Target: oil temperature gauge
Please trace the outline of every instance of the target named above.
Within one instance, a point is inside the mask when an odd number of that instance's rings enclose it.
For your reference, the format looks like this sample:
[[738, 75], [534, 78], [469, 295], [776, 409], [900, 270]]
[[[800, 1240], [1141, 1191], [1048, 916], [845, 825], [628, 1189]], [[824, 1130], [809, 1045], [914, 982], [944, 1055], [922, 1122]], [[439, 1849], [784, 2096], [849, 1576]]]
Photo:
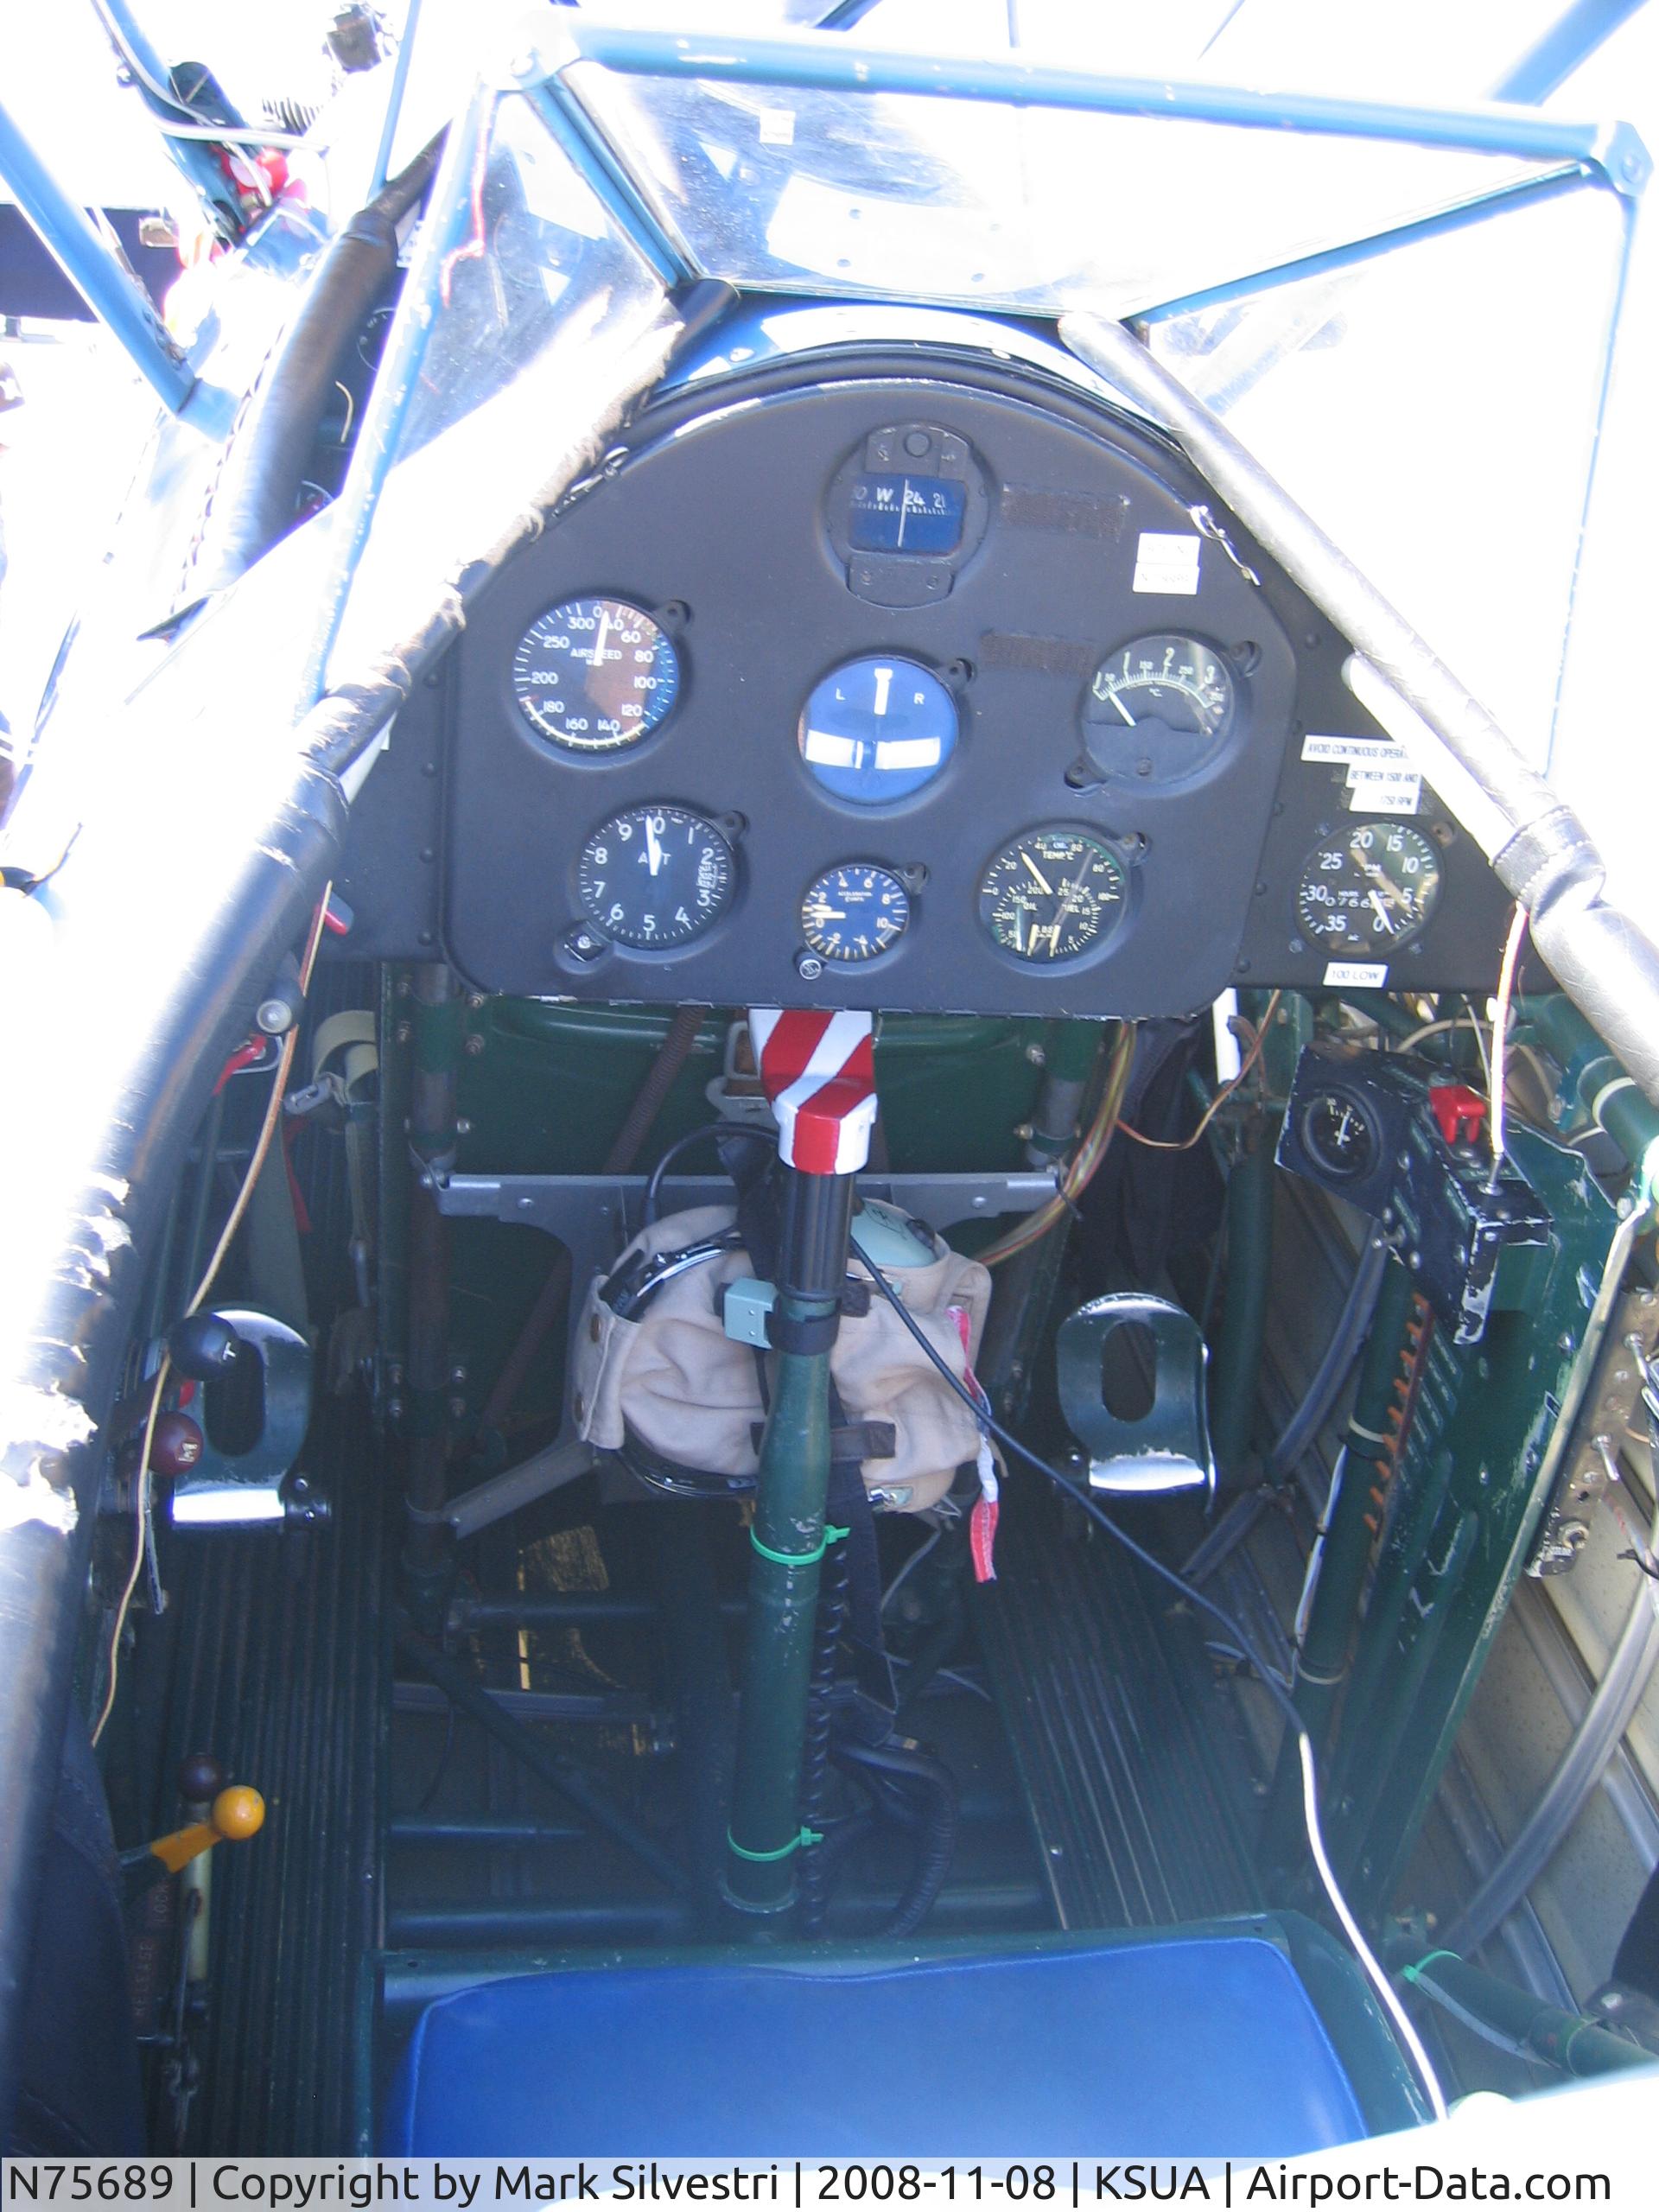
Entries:
[[1119, 859], [1097, 836], [1067, 826], [1041, 827], [1010, 842], [990, 861], [982, 880], [978, 902], [981, 921], [998, 944], [1020, 961], [1040, 965], [1075, 958], [1097, 945], [1122, 918], [1126, 888], [1126, 873]]
[[848, 863], [833, 868], [817, 878], [808, 890], [801, 907], [802, 932], [808, 949], [823, 959], [844, 963], [862, 963], [887, 950], [904, 932], [909, 923], [909, 898], [904, 883], [888, 869], [866, 863]]
[[1441, 893], [1442, 877], [1440, 854], [1429, 836], [1404, 823], [1382, 821], [1357, 823], [1319, 846], [1306, 862], [1297, 893], [1296, 912], [1304, 936], [1328, 950], [1389, 954], [1413, 940], [1431, 919]]

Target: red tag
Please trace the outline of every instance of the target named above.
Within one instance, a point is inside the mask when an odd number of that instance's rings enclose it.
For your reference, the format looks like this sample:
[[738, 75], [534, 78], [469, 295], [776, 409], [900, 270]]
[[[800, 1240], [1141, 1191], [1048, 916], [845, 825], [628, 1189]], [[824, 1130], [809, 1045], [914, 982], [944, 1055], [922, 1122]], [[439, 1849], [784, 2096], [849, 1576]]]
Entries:
[[970, 1549], [976, 1581], [982, 1584], [996, 1579], [994, 1560], [994, 1549], [1000, 1506], [995, 1497], [982, 1494], [973, 1508], [970, 1518]]
[[[1000, 1487], [988, 1430], [982, 1419], [976, 1461], [982, 1492], [970, 1514], [970, 1550], [976, 1580], [982, 1584], [995, 1579], [994, 1548], [1000, 1508]], [[946, 1310], [957, 1327], [963, 1354], [963, 1379], [983, 1417], [990, 1414], [989, 1401], [974, 1373], [969, 1360], [970, 1322], [966, 1309], [954, 1305]]]

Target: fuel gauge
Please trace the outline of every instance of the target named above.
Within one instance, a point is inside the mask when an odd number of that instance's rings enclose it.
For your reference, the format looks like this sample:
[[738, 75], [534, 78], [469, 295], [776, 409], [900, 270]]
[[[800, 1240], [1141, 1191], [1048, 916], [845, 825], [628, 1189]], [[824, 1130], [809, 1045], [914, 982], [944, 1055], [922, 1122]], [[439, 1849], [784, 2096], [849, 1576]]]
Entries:
[[1319, 1092], [1303, 1110], [1300, 1129], [1302, 1144], [1313, 1163], [1335, 1183], [1352, 1182], [1367, 1175], [1376, 1166], [1380, 1154], [1381, 1135], [1369, 1109], [1360, 1099], [1335, 1090]]

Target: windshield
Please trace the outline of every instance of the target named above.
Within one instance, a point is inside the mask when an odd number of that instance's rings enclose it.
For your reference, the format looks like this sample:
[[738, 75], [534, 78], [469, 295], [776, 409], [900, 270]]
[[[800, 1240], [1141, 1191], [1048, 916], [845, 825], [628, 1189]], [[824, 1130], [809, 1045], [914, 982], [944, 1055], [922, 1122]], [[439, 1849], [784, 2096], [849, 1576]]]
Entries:
[[[1077, 23], [1059, 5], [1023, 9], [1020, 53], [965, 52], [973, 10], [953, 15], [958, 50], [904, 51], [895, 35], [944, 18], [912, 0], [886, 0], [849, 35], [755, 36], [652, 29], [647, 10], [550, 11], [543, 48], [514, 54], [528, 90], [488, 104], [466, 208], [433, 213], [480, 248], [432, 264], [431, 334], [414, 405], [386, 435], [395, 460], [385, 498], [432, 534], [435, 456], [425, 454], [422, 499], [397, 488], [408, 458], [518, 385], [515, 422], [535, 423], [556, 358], [588, 359], [594, 338], [649, 310], [675, 277], [713, 276], [754, 292], [969, 306], [1029, 318], [1080, 308], [1135, 322], [1160, 359], [1215, 409], [1433, 641], [1540, 766], [1550, 760], [1586, 495], [1643, 151], [1634, 137], [1520, 108], [1436, 109], [1225, 85], [1216, 73], [1253, 15], [1254, 52], [1268, 55], [1287, 11], [1172, 10], [1164, 40], [1130, 41], [1145, 61], [1199, 37], [1206, 74], [1179, 84], [1055, 66], [1035, 41]], [[442, 513], [452, 554], [474, 549], [480, 480], [455, 448]], [[409, 544], [404, 524], [376, 532], [387, 559]]]

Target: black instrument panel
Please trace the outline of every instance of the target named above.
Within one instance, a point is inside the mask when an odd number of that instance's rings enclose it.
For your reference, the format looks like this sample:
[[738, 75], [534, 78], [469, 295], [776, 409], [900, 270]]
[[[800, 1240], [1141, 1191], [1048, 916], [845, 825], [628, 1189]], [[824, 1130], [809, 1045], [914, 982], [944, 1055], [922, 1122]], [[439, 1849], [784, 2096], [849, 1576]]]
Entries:
[[827, 1004], [909, 1011], [1151, 1015], [1189, 1013], [1234, 982], [1490, 988], [1507, 906], [1477, 849], [1376, 750], [1382, 738], [1339, 682], [1344, 649], [1160, 439], [1033, 374], [955, 359], [922, 378], [913, 351], [891, 369], [871, 360], [687, 396], [646, 410], [623, 458], [490, 586], [452, 658], [438, 730], [415, 729], [400, 769], [376, 771], [359, 810], [391, 824], [416, 751], [442, 781], [436, 937], [467, 980], [489, 990], [608, 1001]]

